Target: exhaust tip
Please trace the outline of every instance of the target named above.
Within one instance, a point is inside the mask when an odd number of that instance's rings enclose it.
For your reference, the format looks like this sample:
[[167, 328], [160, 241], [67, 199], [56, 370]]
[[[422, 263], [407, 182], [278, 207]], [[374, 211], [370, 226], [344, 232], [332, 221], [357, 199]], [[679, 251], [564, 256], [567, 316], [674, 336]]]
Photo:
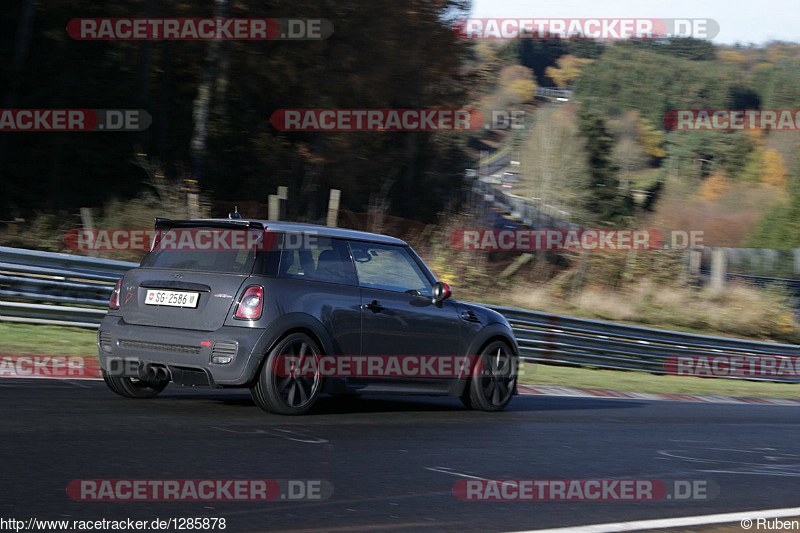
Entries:
[[145, 365], [141, 365], [138, 370], [138, 376], [140, 380], [153, 382], [166, 381], [171, 381], [171, 376], [166, 367], [158, 367], [147, 364]]

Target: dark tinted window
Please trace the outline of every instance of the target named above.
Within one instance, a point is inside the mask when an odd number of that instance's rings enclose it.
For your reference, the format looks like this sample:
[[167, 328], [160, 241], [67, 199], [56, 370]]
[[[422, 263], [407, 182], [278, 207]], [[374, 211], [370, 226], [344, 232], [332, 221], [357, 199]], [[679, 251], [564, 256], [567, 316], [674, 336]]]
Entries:
[[355, 273], [346, 243], [340, 240], [313, 236], [313, 238], [297, 246], [291, 244], [291, 238], [284, 243], [280, 264], [280, 277], [353, 285], [357, 284]]
[[278, 275], [281, 254], [280, 250], [283, 244], [283, 233], [272, 233], [272, 235], [264, 246], [262, 250], [257, 251], [253, 273], [255, 275], [262, 275], [274, 277]]
[[280, 251], [276, 249], [277, 250], [261, 251], [257, 251], [255, 267], [253, 271], [256, 274], [271, 276], [278, 276], [278, 271], [280, 259]]
[[[150, 253], [142, 260], [140, 267], [166, 269], [249, 274], [252, 269], [255, 257], [255, 251], [246, 249], [236, 250], [193, 249], [189, 250], [171, 249], [157, 249]], [[209, 234], [220, 230], [208, 229]]]
[[427, 295], [431, 294], [432, 285], [420, 267], [405, 247], [399, 246], [350, 241], [350, 245], [360, 285], [365, 287], [402, 292], [415, 290], [422, 294]]
[[246, 250], [232, 250], [228, 251], [210, 250], [162, 250], [149, 253], [141, 263], [141, 267], [168, 269], [249, 274], [252, 268], [255, 252]]

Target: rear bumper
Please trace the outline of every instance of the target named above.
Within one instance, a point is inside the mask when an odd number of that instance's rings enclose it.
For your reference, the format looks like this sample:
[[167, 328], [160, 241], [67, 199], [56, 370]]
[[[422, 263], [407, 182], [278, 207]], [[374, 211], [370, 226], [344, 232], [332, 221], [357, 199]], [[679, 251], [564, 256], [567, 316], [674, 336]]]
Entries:
[[224, 326], [212, 332], [134, 325], [125, 323], [120, 316], [105, 316], [98, 331], [98, 344], [99, 362], [102, 369], [116, 376], [141, 377], [150, 367], [167, 368], [173, 381], [189, 385], [233, 386], [246, 385], [255, 373], [260, 358], [255, 354], [263, 354], [264, 329]]

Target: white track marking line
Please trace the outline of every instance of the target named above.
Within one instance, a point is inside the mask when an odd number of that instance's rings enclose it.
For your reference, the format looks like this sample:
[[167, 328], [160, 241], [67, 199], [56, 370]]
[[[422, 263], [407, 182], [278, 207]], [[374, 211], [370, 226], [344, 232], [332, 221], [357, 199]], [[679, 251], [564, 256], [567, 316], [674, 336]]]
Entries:
[[453, 475], [459, 477], [471, 479], [482, 480], [487, 480], [486, 478], [464, 474], [452, 471], [445, 467], [438, 467], [434, 468], [430, 467], [426, 467], [425, 469], [431, 471], [447, 474]]
[[[425, 469], [431, 471], [441, 473], [448, 474], [459, 477], [470, 479], [480, 480], [485, 481], [494, 481], [487, 478], [465, 474], [455, 472], [446, 467], [438, 467], [434, 468], [430, 467], [425, 467]], [[512, 480], [507, 480], [502, 483], [502, 485], [516, 485], [516, 481]]]
[[623, 531], [633, 531], [703, 525], [739, 522], [746, 519], [753, 520], [760, 518], [780, 518], [800, 516], [800, 507], [790, 508], [751, 511], [661, 519], [587, 525], [561, 528], [520, 531], [515, 533], [607, 533]]
[[731, 470], [698, 470], [698, 472], [709, 473], [729, 474], [740, 475], [759, 475], [764, 476], [787, 477], [800, 477], [800, 473], [796, 472], [783, 472], [785, 473], [777, 472], [751, 472]]
[[[251, 430], [239, 430], [217, 426], [213, 426], [210, 428], [229, 433], [251, 435], [265, 435], [302, 443], [313, 444], [328, 444], [328, 440], [311, 436], [306, 436], [293, 431], [281, 429], [266, 430], [255, 428]], [[293, 437], [282, 434], [275, 434], [270, 431], [297, 435], [302, 438]]]

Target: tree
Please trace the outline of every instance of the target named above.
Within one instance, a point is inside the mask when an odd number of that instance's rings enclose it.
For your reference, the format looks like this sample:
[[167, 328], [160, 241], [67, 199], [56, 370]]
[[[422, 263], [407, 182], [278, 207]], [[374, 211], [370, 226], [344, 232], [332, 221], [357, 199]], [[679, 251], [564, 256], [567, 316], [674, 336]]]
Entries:
[[[470, 70], [471, 45], [453, 33], [453, 19], [468, 17], [468, 2], [457, 0], [382, 2], [368, 8], [357, 0], [275, 0], [268, 3], [271, 14], [301, 19], [328, 19], [335, 28], [330, 39], [286, 42], [281, 40], [173, 41], [86, 41], [71, 39], [65, 32], [65, 21], [75, 18], [210, 18], [227, 12], [231, 18], [263, 18], [265, 3], [254, 0], [164, 3], [150, 0], [104, 4], [87, 0], [64, 0], [47, 5], [31, 0], [13, 0], [0, 14], [0, 30], [32, 45], [15, 47], [13, 40], [0, 40], [0, 51], [8, 60], [0, 65], [0, 93], [16, 88], [15, 108], [146, 109], [154, 119], [149, 129], [139, 133], [95, 133], [83, 135], [32, 132], [21, 135], [0, 135], [7, 148], [0, 167], [0, 221], [45, 209], [64, 210], [103, 205], [112, 198], [133, 198], [148, 187], [146, 173], [134, 162], [134, 154], [144, 153], [149, 161], [160, 161], [167, 180], [176, 180], [197, 172], [204, 193], [220, 202], [247, 201], [264, 203], [280, 184], [290, 187], [289, 216], [317, 220], [326, 206], [329, 187], [343, 189], [342, 206], [356, 212], [368, 210], [369, 198], [382, 190], [387, 173], [397, 176], [387, 193], [393, 214], [409, 218], [433, 219], [440, 208], [456, 196], [466, 162], [462, 135], [451, 132], [280, 132], [268, 120], [277, 109], [465, 109], [483, 87], [475, 82], [480, 73]], [[511, 91], [526, 99], [530, 86], [519, 84]]]
[[589, 170], [580, 133], [575, 118], [574, 105], [565, 106], [549, 106], [537, 112], [537, 118], [521, 151], [520, 170], [522, 180], [528, 189], [527, 196], [538, 199], [533, 202], [537, 207], [550, 205], [569, 212], [571, 220], [583, 222], [587, 217], [584, 211], [588, 193], [587, 180]]
[[547, 67], [545, 71], [546, 76], [551, 79], [560, 87], [567, 87], [571, 85], [574, 80], [578, 77], [582, 68], [595, 60], [576, 57], [571, 55], [563, 55], [556, 62], [557, 67]]
[[665, 138], [663, 130], [656, 128], [646, 119], [640, 117], [637, 123], [639, 138], [643, 151], [649, 156], [654, 159], [660, 159], [665, 157], [666, 153], [664, 147]]
[[759, 176], [759, 181], [764, 184], [776, 187], [782, 189], [786, 187], [786, 175], [787, 171], [784, 165], [783, 160], [779, 153], [773, 149], [768, 149], [762, 152], [762, 158], [761, 172]]
[[724, 172], [718, 170], [702, 181], [698, 194], [701, 199], [708, 201], [713, 201], [718, 199], [719, 197], [730, 189], [730, 185], [726, 179]]
[[744, 246], [756, 248], [791, 249], [800, 247], [800, 161], [798, 161], [787, 181], [788, 201], [782, 204], [773, 207], [766, 212], [757, 224], [755, 229], [745, 241]]
[[749, 63], [749, 59], [745, 55], [740, 52], [736, 50], [720, 50], [717, 54], [718, 58], [724, 63], [730, 64], [738, 66], [744, 66]]
[[707, 61], [715, 59], [716, 53], [713, 43], [707, 40], [691, 38], [674, 38], [672, 39], [653, 39], [631, 40], [618, 43], [626, 47], [645, 49], [661, 54], [686, 59], [693, 61]]
[[508, 105], [516, 105], [533, 100], [536, 94], [537, 85], [532, 71], [526, 67], [519, 65], [505, 67], [501, 70], [499, 78], [499, 91], [500, 101]]

